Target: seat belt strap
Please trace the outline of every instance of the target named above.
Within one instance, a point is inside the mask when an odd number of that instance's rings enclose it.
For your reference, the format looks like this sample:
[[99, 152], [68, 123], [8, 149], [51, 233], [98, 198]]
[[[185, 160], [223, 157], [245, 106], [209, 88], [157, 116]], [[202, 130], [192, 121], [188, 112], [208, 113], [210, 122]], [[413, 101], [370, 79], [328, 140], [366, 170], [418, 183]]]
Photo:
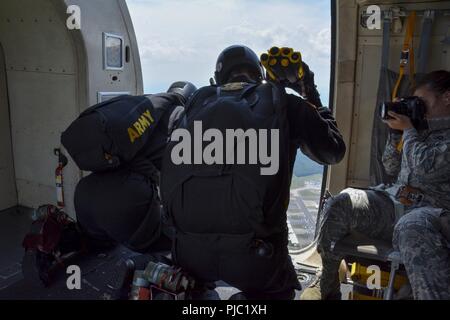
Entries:
[[384, 71], [388, 70], [389, 65], [390, 47], [390, 36], [391, 32], [392, 16], [393, 18], [391, 10], [384, 13], [383, 28], [383, 33], [382, 54], [382, 58], [381, 65], [382, 71]]
[[430, 43], [432, 32], [433, 24], [435, 16], [435, 10], [427, 10], [424, 14], [422, 25], [422, 33], [420, 42], [418, 58], [419, 58], [418, 64], [418, 68], [417, 72], [421, 74], [425, 73], [426, 67], [428, 62]]
[[416, 12], [414, 12], [410, 14], [412, 14], [410, 27], [408, 31], [408, 40], [409, 40], [408, 44], [410, 52], [409, 71], [411, 86], [414, 87], [415, 85], [415, 73], [416, 75], [415, 66], [415, 62], [414, 41], [414, 35], [417, 17]]

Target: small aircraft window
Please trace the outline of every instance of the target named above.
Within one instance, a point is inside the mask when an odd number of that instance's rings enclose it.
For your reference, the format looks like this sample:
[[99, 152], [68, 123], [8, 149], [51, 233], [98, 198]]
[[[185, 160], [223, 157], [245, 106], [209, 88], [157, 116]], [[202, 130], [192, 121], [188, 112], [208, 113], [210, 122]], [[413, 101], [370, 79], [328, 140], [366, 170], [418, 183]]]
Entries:
[[123, 67], [124, 48], [123, 43], [123, 38], [119, 36], [115, 35], [108, 34], [104, 34], [104, 48], [105, 70], [113, 70], [122, 69]]

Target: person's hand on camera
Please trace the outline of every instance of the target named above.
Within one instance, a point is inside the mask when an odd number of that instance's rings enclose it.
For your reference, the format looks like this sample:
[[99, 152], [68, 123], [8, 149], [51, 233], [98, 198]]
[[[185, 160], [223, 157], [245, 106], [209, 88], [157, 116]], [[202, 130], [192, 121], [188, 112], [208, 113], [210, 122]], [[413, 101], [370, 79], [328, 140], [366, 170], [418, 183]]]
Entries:
[[398, 114], [394, 112], [390, 111], [388, 113], [391, 118], [391, 119], [383, 121], [391, 128], [391, 129], [400, 131], [404, 131], [410, 129], [414, 127], [412, 123], [410, 118], [404, 115]]

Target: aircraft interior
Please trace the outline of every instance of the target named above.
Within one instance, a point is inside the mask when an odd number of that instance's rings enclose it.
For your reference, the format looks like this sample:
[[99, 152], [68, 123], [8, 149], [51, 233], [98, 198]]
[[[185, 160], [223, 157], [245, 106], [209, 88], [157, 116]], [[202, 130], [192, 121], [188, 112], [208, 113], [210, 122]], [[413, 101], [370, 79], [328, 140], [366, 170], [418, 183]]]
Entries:
[[[0, 299], [13, 300], [112, 300], [124, 298], [118, 281], [117, 267], [125, 258], [138, 256], [133, 251], [121, 246], [72, 259], [83, 269], [82, 290], [67, 290], [65, 272], [59, 272], [49, 289], [31, 282], [23, 275], [23, 265], [31, 258], [24, 255], [22, 240], [31, 227], [33, 211], [41, 205], [56, 202], [55, 169], [59, 165], [58, 152], [63, 151], [60, 140], [61, 134], [80, 113], [90, 106], [123, 94], [138, 95], [144, 94], [140, 56], [132, 20], [125, 0], [17, 0], [0, 2]], [[407, 32], [407, 21], [412, 12], [416, 13], [415, 28], [411, 39], [416, 58], [416, 75], [435, 70], [450, 70], [450, 1], [416, 0], [331, 0], [332, 16], [332, 68], [329, 106], [333, 111], [347, 146], [347, 152], [342, 163], [325, 168], [319, 195], [336, 194], [347, 187], [364, 188], [381, 183], [380, 157], [387, 133], [375, 117], [377, 103], [389, 97], [399, 75], [399, 59]], [[379, 263], [387, 274], [386, 289], [375, 299], [392, 299], [400, 286], [394, 275], [404, 275], [404, 269], [391, 244], [354, 234], [337, 244], [337, 248], [347, 256], [346, 263]], [[320, 263], [314, 242], [289, 249], [301, 283], [304, 289], [315, 280], [315, 273]], [[79, 170], [71, 160], [64, 168], [64, 209], [73, 219], [75, 215], [73, 200], [75, 187], [80, 179], [88, 174]], [[82, 29], [69, 30], [66, 25], [71, 5], [78, 5], [85, 8]], [[216, 283], [217, 287], [198, 299], [225, 300], [238, 291], [224, 283]], [[380, 29], [369, 29], [367, 25], [367, 8], [372, 5], [379, 5], [383, 14]], [[357, 299], [363, 295], [352, 292], [354, 282], [345, 281], [346, 275], [352, 271], [344, 262], [341, 267], [342, 292], [347, 299]], [[308, 210], [297, 194], [291, 194], [292, 211]], [[314, 239], [316, 214], [311, 218], [305, 215], [304, 219], [309, 221], [308, 239]], [[407, 94], [411, 70], [407, 70], [404, 83], [399, 89], [399, 94]], [[155, 253], [169, 257], [169, 252], [158, 252], [155, 248]]]

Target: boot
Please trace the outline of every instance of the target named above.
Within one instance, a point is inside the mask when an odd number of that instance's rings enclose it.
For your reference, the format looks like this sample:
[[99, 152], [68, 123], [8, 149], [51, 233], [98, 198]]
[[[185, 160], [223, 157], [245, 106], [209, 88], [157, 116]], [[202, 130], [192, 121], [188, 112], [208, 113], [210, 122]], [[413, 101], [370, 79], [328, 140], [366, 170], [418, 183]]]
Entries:
[[338, 271], [331, 273], [325, 274], [320, 271], [318, 272], [316, 280], [300, 295], [300, 300], [341, 300], [340, 284]]

